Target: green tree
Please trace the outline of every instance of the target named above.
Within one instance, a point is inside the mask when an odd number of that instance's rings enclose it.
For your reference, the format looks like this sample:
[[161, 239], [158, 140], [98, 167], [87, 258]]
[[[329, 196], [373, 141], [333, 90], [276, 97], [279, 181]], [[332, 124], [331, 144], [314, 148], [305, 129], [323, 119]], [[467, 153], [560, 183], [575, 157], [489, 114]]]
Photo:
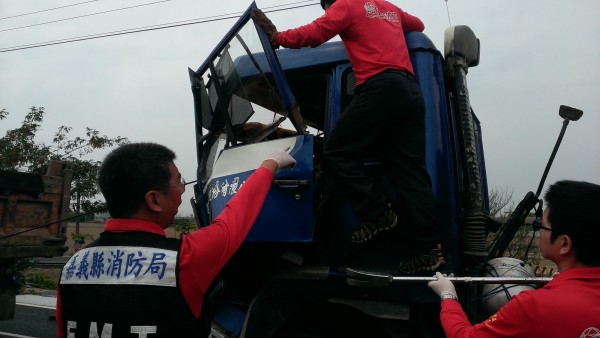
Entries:
[[[44, 108], [39, 109], [32, 107], [19, 128], [8, 130], [5, 136], [0, 139], [0, 169], [30, 172], [35, 173], [42, 173], [41, 171], [51, 155], [51, 148], [42, 143], [37, 143], [35, 137], [41, 126], [44, 114]], [[2, 119], [6, 119], [9, 113], [3, 109]]]
[[[71, 212], [86, 213], [103, 207], [104, 203], [95, 199], [99, 193], [99, 189], [96, 180], [101, 162], [93, 159], [88, 158], [94, 151], [112, 147], [128, 142], [126, 137], [109, 137], [92, 128], [86, 127], [85, 137], [78, 137], [70, 138], [71, 127], [65, 126], [59, 127], [49, 145], [36, 140], [37, 133], [41, 128], [46, 110], [42, 107], [31, 107], [24, 119], [21, 126], [7, 131], [5, 135], [0, 140], [0, 169], [42, 174], [46, 172], [48, 161], [53, 160], [69, 161], [73, 170], [71, 193], [72, 199]], [[0, 112], [0, 120], [8, 118], [9, 112], [2, 108]]]
[[188, 219], [180, 219], [175, 221], [173, 225], [176, 232], [180, 238], [184, 235], [186, 235], [198, 229], [198, 226], [192, 221]]

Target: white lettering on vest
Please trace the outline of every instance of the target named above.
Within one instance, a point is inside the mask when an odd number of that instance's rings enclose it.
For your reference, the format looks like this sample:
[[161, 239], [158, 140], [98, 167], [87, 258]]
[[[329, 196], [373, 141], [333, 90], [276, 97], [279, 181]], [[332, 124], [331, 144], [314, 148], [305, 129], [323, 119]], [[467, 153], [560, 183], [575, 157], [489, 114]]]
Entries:
[[177, 287], [176, 276], [177, 251], [156, 248], [138, 247], [107, 246], [86, 248], [73, 255], [63, 269], [60, 284], [87, 284], [152, 285], [170, 287]]
[[89, 338], [111, 338], [112, 336], [112, 324], [110, 323], [105, 323], [103, 327], [101, 332], [101, 336], [98, 335], [97, 323], [95, 322], [91, 322], [90, 327], [89, 334]]
[[131, 326], [130, 333], [137, 333], [139, 338], [147, 338], [148, 333], [149, 334], [153, 334], [157, 333], [157, 327], [155, 326]]
[[70, 330], [73, 329], [73, 330], [77, 328], [77, 323], [74, 321], [67, 321], [67, 338], [75, 338], [75, 332], [73, 331]]
[[[89, 332], [89, 338], [111, 338], [113, 325], [112, 323], [105, 323], [103, 327], [100, 335], [98, 335], [98, 330], [96, 322], [91, 322]], [[148, 334], [157, 334], [157, 326], [130, 326], [130, 333], [138, 334], [138, 338], [147, 338]], [[77, 327], [77, 321], [67, 321], [67, 338], [75, 338], [75, 331]]]

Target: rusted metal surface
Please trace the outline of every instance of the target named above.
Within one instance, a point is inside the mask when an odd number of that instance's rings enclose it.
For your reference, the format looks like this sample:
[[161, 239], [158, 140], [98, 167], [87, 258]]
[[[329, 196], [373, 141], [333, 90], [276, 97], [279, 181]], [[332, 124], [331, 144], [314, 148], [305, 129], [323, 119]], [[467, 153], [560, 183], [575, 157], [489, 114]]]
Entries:
[[[71, 189], [72, 171], [67, 162], [50, 161], [46, 175], [39, 175], [37, 179], [30, 174], [4, 172], [5, 178], [10, 175], [10, 180], [3, 180], [0, 189], [0, 259], [32, 257], [49, 257], [62, 255], [66, 249], [64, 244], [66, 240], [66, 221], [57, 222], [67, 217]], [[25, 231], [33, 228], [38, 228], [30, 231]]]

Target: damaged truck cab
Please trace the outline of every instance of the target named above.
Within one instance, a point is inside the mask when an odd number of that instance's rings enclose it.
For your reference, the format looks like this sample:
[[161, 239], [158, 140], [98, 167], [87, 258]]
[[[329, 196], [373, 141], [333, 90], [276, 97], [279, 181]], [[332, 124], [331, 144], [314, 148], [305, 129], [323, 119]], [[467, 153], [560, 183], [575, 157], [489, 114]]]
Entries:
[[[321, 165], [323, 146], [337, 119], [354, 96], [355, 77], [342, 43], [334, 41], [315, 48], [273, 50], [266, 35], [251, 19], [254, 2], [197, 70], [189, 70], [194, 101], [198, 168], [193, 209], [199, 226], [207, 226], [223, 209], [227, 202], [270, 152], [287, 147], [297, 163], [294, 167], [279, 170], [260, 214], [244, 243], [215, 281], [204, 310], [212, 316], [212, 335], [219, 337], [293, 337], [369, 336], [388, 337], [437, 335], [440, 331], [438, 320], [439, 300], [424, 283], [379, 286], [350, 273], [348, 268], [393, 273], [395, 262], [411, 253], [411, 245], [402, 239], [402, 232], [395, 231], [364, 246], [352, 244], [349, 236], [360, 224], [344, 195], [330, 182]], [[444, 56], [423, 32], [410, 32], [405, 35], [416, 77], [425, 98], [426, 164], [439, 206], [446, 270], [460, 276], [475, 275], [482, 260], [487, 257], [485, 240], [488, 197], [480, 125], [470, 105], [466, 81], [467, 70], [479, 63], [479, 41], [467, 26], [453, 26], [446, 31]], [[394, 192], [375, 156], [364, 160], [365, 169], [377, 178], [393, 199]]]

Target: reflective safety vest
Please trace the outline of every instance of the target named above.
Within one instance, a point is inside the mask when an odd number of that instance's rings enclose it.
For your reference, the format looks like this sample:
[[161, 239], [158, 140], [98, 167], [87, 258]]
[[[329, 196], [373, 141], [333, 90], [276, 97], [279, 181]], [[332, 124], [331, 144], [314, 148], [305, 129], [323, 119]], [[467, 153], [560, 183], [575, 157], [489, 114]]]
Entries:
[[146, 232], [131, 232], [123, 233], [103, 232], [100, 238], [72, 256], [63, 269], [59, 284], [62, 313], [62, 323], [65, 337], [198, 337], [203, 330], [201, 321], [192, 314], [179, 286], [177, 270], [181, 241]]

